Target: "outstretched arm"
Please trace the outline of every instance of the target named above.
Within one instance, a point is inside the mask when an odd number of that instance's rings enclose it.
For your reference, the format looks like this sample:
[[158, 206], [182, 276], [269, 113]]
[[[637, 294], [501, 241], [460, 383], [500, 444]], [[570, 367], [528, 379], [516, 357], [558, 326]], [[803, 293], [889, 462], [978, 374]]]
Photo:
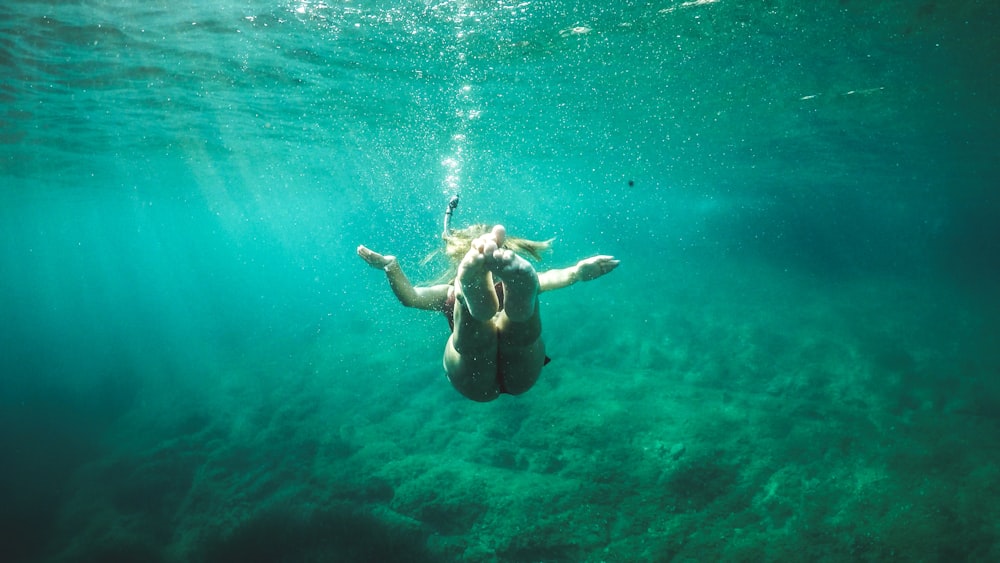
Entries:
[[447, 298], [449, 285], [437, 285], [429, 287], [414, 287], [399, 265], [394, 256], [379, 254], [362, 245], [357, 248], [357, 254], [372, 267], [382, 269], [386, 274], [391, 288], [398, 299], [404, 306], [427, 310], [437, 310], [442, 308]]
[[540, 291], [549, 291], [566, 287], [580, 281], [590, 281], [611, 272], [619, 265], [620, 261], [611, 256], [599, 255], [581, 260], [575, 265], [567, 268], [550, 270], [538, 274]]

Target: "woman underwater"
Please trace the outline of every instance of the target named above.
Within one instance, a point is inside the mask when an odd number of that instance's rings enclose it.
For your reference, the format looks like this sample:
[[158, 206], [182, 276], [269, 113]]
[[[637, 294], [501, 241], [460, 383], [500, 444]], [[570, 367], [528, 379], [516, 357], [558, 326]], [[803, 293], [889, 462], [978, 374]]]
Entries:
[[445, 216], [444, 242], [446, 254], [455, 266], [455, 278], [449, 283], [426, 286], [413, 286], [394, 256], [379, 254], [362, 245], [356, 252], [370, 266], [384, 270], [394, 294], [404, 306], [444, 312], [452, 326], [452, 333], [445, 347], [443, 364], [448, 377], [454, 387], [467, 398], [482, 402], [494, 400], [501, 394], [519, 395], [534, 386], [547, 359], [543, 342], [538, 294], [567, 287], [579, 281], [591, 281], [614, 270], [620, 263], [611, 256], [599, 255], [584, 259], [571, 267], [537, 272], [529, 261], [518, 253], [524, 253], [537, 260], [552, 241], [537, 242], [509, 236], [503, 226], [476, 225], [456, 231], [449, 229], [450, 217], [458, 201], [457, 195], [450, 201]]

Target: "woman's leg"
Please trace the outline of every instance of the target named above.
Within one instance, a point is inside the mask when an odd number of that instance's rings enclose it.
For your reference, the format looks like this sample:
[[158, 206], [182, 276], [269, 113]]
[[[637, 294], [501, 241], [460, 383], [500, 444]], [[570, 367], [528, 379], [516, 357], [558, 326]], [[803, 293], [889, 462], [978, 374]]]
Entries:
[[473, 246], [459, 264], [455, 286], [456, 298], [454, 318], [455, 328], [446, 345], [443, 362], [448, 378], [456, 389], [465, 396], [476, 401], [490, 401], [500, 395], [500, 388], [496, 379], [498, 350], [497, 331], [493, 319], [499, 307], [488, 262], [498, 245], [494, 234], [490, 233], [474, 241]]
[[472, 400], [484, 402], [493, 400], [501, 394], [497, 378], [498, 342], [496, 328], [492, 321], [483, 322], [473, 318], [464, 304], [457, 300], [455, 310], [455, 328], [446, 345], [443, 363], [448, 377], [453, 386], [463, 395]]
[[498, 369], [503, 379], [504, 388], [508, 393], [516, 395], [525, 392], [535, 384], [544, 365], [545, 347], [541, 334], [542, 330], [538, 296], [539, 287], [537, 274], [529, 262], [509, 250], [500, 249], [494, 253], [494, 272], [503, 281], [504, 293], [504, 310], [497, 315], [495, 321], [498, 334]]
[[[504, 227], [498, 226], [492, 232], [477, 239], [459, 265], [456, 283], [455, 329], [446, 346], [444, 357], [444, 367], [453, 386], [468, 398], [479, 401], [492, 401], [503, 391], [516, 395], [525, 392], [536, 382], [544, 363], [545, 353], [538, 302], [538, 277], [531, 264], [511, 251], [499, 248], [505, 235]], [[497, 314], [499, 306], [493, 283], [493, 273], [504, 283], [504, 310]]]

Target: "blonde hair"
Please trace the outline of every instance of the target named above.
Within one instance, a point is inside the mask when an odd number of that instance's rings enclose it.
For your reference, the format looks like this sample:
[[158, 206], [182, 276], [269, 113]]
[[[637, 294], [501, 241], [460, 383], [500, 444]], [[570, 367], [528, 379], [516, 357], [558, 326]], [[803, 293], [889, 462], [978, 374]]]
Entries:
[[[492, 230], [493, 225], [483, 224], [477, 224], [461, 229], [451, 230], [443, 238], [445, 243], [444, 254], [448, 258], [450, 265], [447, 271], [438, 278], [438, 283], [449, 281], [455, 276], [458, 264], [469, 250], [474, 240]], [[528, 257], [536, 261], [542, 260], [544, 252], [550, 250], [553, 239], [542, 241], [536, 241], [507, 235], [501, 247], [511, 250], [520, 255]], [[429, 262], [438, 252], [434, 252], [426, 258], [423, 263]]]

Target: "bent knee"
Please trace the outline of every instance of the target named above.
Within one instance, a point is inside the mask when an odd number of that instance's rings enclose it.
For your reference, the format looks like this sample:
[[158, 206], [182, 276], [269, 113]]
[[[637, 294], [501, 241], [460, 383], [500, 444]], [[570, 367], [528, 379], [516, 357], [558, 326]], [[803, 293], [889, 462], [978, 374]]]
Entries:
[[524, 393], [531, 389], [537, 382], [540, 375], [540, 369], [536, 371], [531, 370], [518, 372], [512, 377], [505, 373], [504, 382], [504, 392], [511, 395], [519, 395]]
[[487, 378], [480, 378], [469, 376], [454, 375], [449, 373], [448, 378], [454, 388], [466, 398], [479, 402], [489, 402], [494, 400], [501, 394], [495, 380], [487, 380]]

